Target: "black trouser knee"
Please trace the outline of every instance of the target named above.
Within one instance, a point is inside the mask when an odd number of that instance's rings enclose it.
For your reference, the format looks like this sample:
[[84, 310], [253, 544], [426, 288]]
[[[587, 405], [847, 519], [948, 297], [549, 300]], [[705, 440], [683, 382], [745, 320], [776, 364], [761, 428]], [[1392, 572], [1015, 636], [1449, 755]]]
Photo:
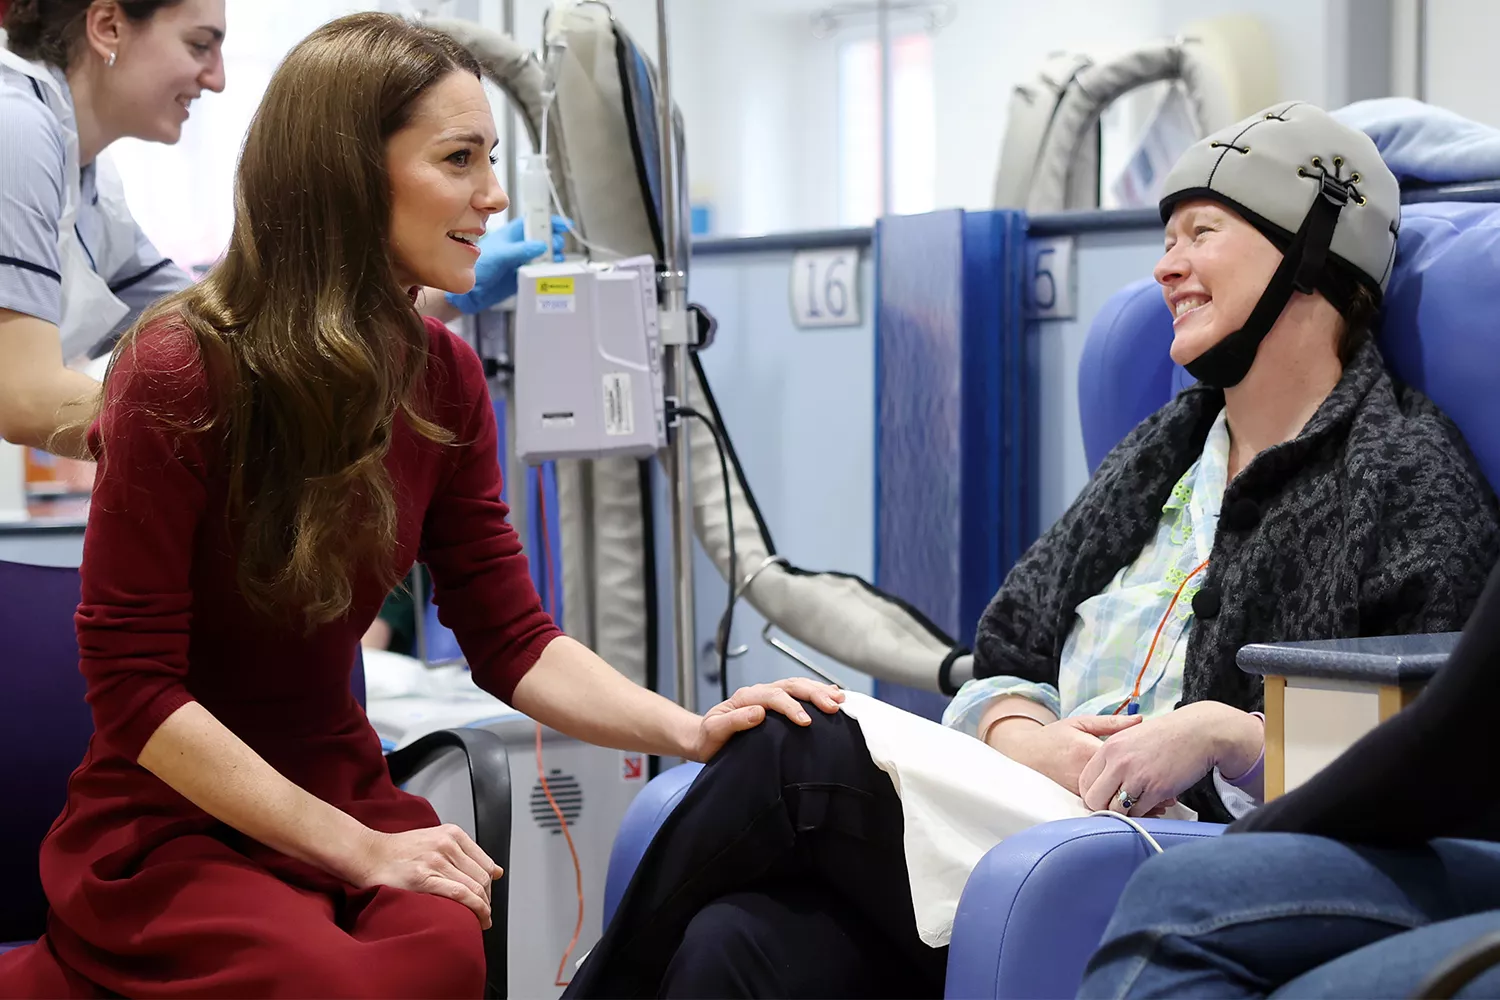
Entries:
[[809, 706], [813, 724], [802, 728], [774, 713], [759, 727], [736, 736], [704, 770], [650, 844], [610, 925], [573, 982], [567, 996], [655, 996], [691, 924], [708, 905], [733, 894], [796, 881], [812, 886], [861, 914], [894, 955], [921, 971], [918, 980], [934, 981], [940, 993], [945, 952], [928, 948], [917, 938], [904, 854], [901, 805], [888, 776], [873, 765], [856, 721], [841, 712], [828, 716]]
[[732, 998], [862, 997], [871, 1000], [931, 995], [942, 985], [923, 982], [920, 975], [864, 916], [824, 885], [794, 882], [728, 895], [708, 904], [692, 919], [662, 981], [659, 996], [668, 1000], [726, 1000]]

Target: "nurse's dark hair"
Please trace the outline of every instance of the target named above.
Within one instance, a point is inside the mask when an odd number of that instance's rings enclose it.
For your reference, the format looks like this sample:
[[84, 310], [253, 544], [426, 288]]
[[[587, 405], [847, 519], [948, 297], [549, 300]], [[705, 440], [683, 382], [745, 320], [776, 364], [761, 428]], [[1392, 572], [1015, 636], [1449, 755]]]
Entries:
[[391, 188], [385, 153], [387, 141], [408, 124], [424, 94], [455, 71], [480, 77], [475, 58], [446, 35], [389, 14], [360, 13], [329, 22], [297, 45], [273, 74], [247, 133], [237, 173], [234, 226], [227, 252], [198, 284], [156, 305], [132, 328], [114, 355], [118, 359], [153, 320], [180, 323], [195, 336], [209, 381], [214, 413], [199, 426], [223, 443], [229, 483], [229, 513], [242, 540], [237, 579], [251, 606], [275, 617], [302, 616], [307, 627], [335, 621], [350, 611], [355, 579], [372, 572], [387, 589], [396, 585], [397, 502], [384, 464], [398, 420], [431, 442], [451, 443], [456, 435], [423, 414], [429, 335], [398, 275], [390, 246]]
[[[12, 0], [6, 9], [3, 23], [7, 36], [7, 48], [23, 58], [47, 63], [66, 70], [75, 47], [82, 40], [86, 14], [96, 0]], [[108, 0], [122, 10], [129, 21], [138, 23], [148, 21], [161, 9], [177, 5], [182, 0]]]

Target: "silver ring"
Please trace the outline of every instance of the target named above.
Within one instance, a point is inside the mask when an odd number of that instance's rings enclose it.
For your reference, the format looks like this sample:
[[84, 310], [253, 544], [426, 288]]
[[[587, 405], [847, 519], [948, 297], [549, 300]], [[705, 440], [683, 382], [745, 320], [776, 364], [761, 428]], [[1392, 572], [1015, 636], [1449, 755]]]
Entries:
[[1118, 797], [1120, 805], [1123, 811], [1127, 813], [1131, 810], [1138, 800], [1134, 798], [1127, 792], [1122, 787]]

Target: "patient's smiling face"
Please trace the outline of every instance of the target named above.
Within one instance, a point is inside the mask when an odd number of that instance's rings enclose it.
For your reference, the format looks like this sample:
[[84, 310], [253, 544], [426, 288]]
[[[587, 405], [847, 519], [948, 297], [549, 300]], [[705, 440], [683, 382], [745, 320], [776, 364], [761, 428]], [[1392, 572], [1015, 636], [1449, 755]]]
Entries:
[[1182, 202], [1174, 210], [1166, 226], [1164, 254], [1153, 273], [1174, 316], [1174, 337], [1170, 353], [1176, 364], [1188, 364], [1245, 323], [1282, 259], [1282, 253], [1255, 228], [1227, 207], [1206, 198]]

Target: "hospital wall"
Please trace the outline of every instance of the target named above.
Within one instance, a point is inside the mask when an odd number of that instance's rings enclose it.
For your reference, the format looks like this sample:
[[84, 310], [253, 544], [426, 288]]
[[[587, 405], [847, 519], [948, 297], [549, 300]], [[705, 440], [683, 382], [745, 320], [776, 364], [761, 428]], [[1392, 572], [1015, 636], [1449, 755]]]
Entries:
[[1500, 5], [1488, 0], [1429, 0], [1426, 4], [1425, 57], [1425, 99], [1485, 124], [1500, 127], [1500, 66], [1495, 58], [1496, 47], [1500, 40]]
[[[692, 299], [709, 305], [720, 323], [715, 344], [700, 357], [733, 445], [779, 552], [802, 569], [843, 571], [871, 579], [874, 560], [874, 255], [863, 255], [859, 285], [862, 322], [856, 326], [808, 331], [794, 326], [788, 307], [792, 250], [764, 248], [753, 241], [724, 241], [696, 257], [690, 279]], [[726, 582], [699, 546], [694, 564], [701, 706], [718, 702], [712, 641], [726, 598]], [[730, 666], [730, 686], [776, 679], [796, 670], [791, 662], [760, 639], [764, 620], [745, 602], [736, 609], [731, 645], [748, 647]], [[871, 680], [803, 648], [802, 652], [851, 690], [871, 691]]]
[[[675, 0], [668, 4], [676, 98], [687, 122], [691, 185], [696, 199], [713, 204], [717, 233], [727, 235], [823, 229], [859, 221], [840, 217], [839, 49], [846, 41], [873, 36], [873, 22], [856, 22], [828, 39], [813, 35], [809, 15], [828, 5], [820, 0]], [[1347, 100], [1347, 42], [1353, 1], [1388, 10], [1385, 0], [1125, 0], [958, 0], [954, 22], [933, 36], [934, 179], [931, 207], [989, 208], [1010, 93], [1018, 82], [1030, 79], [1047, 53], [1059, 50], [1084, 51], [1102, 59], [1177, 32], [1196, 21], [1221, 14], [1252, 13], [1264, 23], [1275, 51], [1281, 96], [1337, 104]], [[617, 17], [653, 59], [656, 51], [655, 0], [610, 0]], [[516, 35], [524, 44], [540, 46], [542, 19], [550, 0], [515, 0]], [[501, 0], [467, 0], [487, 23], [499, 24]], [[894, 34], [920, 30], [920, 22], [900, 15], [893, 20]]]
[[[714, 204], [718, 233], [729, 235], [821, 229], [859, 221], [839, 217], [840, 178], [838, 64], [840, 46], [850, 39], [871, 36], [874, 24], [860, 21], [826, 40], [810, 31], [809, 13], [827, 4], [803, 0], [698, 0], [671, 4], [676, 93], [687, 123], [691, 179], [695, 195]], [[954, 22], [933, 36], [934, 180], [931, 207], [989, 208], [1010, 93], [1017, 83], [1031, 78], [1047, 53], [1060, 50], [1082, 51], [1104, 58], [1175, 33], [1197, 20], [1221, 14], [1252, 13], [1264, 23], [1274, 48], [1281, 95], [1336, 105], [1348, 99], [1348, 36], [1354, 15], [1350, 0], [1108, 0], [958, 0]], [[650, 53], [655, 49], [654, 0], [615, 0], [615, 13]], [[517, 0], [517, 36], [538, 35], [544, 0]], [[896, 17], [894, 32], [918, 31], [920, 23]], [[1389, 6], [1380, 0], [1352, 0], [1388, 16]]]
[[[1411, 0], [955, 0], [956, 19], [932, 37], [932, 181], [924, 208], [988, 208], [1013, 86], [1032, 77], [1045, 54], [1064, 48], [1102, 58], [1182, 30], [1197, 20], [1223, 14], [1252, 13], [1268, 30], [1281, 94], [1333, 105], [1380, 91], [1415, 92]], [[790, 232], [872, 222], [840, 215], [840, 191], [848, 174], [840, 148], [839, 50], [845, 42], [873, 34], [868, 18], [824, 40], [813, 36], [809, 18], [822, 0], [668, 0], [676, 96], [688, 126], [689, 170], [693, 198], [714, 208], [715, 235]], [[325, 19], [357, 9], [429, 10], [500, 26], [502, 0], [229, 0], [228, 89], [221, 95], [204, 94], [177, 147], [125, 141], [114, 150], [135, 215], [166, 253], [190, 265], [210, 262], [227, 241], [234, 164], [245, 127], [272, 70], [290, 45]], [[1481, 79], [1494, 68], [1485, 47], [1500, 13], [1488, 0], [1429, 0], [1428, 48], [1445, 56], [1425, 63], [1432, 99], [1500, 123], [1500, 82]], [[612, 0], [612, 9], [649, 55], [656, 50], [655, 0]], [[539, 47], [548, 0], [514, 0], [515, 31], [520, 42]], [[1124, 111], [1106, 118], [1106, 155], [1127, 151], [1144, 106], [1133, 101]], [[921, 28], [908, 18], [895, 18], [896, 34]], [[1383, 28], [1384, 49], [1365, 37]]]

